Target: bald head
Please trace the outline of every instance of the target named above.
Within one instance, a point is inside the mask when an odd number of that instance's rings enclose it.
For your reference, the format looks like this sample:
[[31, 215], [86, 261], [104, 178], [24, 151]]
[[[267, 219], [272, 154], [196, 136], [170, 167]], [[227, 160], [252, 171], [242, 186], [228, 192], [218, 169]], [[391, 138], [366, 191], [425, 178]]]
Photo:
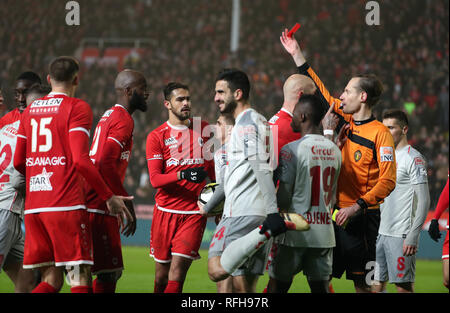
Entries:
[[145, 78], [142, 73], [133, 70], [127, 69], [125, 69], [118, 74], [115, 81], [115, 90], [120, 89], [131, 88], [144, 83], [146, 82]]
[[123, 105], [132, 114], [135, 110], [139, 110], [145, 112], [147, 109], [147, 105], [146, 101], [150, 93], [147, 90], [147, 83], [145, 78], [143, 74], [137, 71], [127, 69], [120, 72], [117, 76], [115, 81], [116, 99], [117, 103]]
[[312, 79], [307, 76], [299, 74], [293, 74], [286, 80], [283, 87], [284, 99], [285, 102], [295, 103], [298, 101], [300, 93], [306, 95], [313, 95], [316, 91], [316, 87]]

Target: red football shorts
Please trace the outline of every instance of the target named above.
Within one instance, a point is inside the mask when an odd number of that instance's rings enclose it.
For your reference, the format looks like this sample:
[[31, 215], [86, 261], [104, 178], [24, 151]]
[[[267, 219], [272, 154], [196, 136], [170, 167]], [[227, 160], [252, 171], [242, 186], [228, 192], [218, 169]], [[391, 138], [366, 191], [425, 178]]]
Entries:
[[171, 261], [172, 255], [177, 255], [195, 260], [200, 258], [198, 251], [200, 247], [207, 219], [199, 214], [181, 214], [165, 212], [158, 209], [155, 205], [151, 227], [150, 242], [150, 256], [160, 263], [167, 263]]
[[117, 217], [105, 214], [88, 212], [92, 231], [93, 248], [94, 264], [91, 270], [94, 275], [102, 273], [114, 272], [123, 269], [123, 264], [119, 226]]
[[92, 242], [91, 231], [89, 223], [88, 213], [85, 209], [53, 212], [46, 212], [26, 214], [24, 219], [26, 235], [25, 238], [23, 268], [34, 268], [46, 266], [61, 266], [85, 264], [93, 265]]
[[445, 240], [443, 246], [442, 259], [449, 259], [449, 232], [447, 229], [447, 232]]

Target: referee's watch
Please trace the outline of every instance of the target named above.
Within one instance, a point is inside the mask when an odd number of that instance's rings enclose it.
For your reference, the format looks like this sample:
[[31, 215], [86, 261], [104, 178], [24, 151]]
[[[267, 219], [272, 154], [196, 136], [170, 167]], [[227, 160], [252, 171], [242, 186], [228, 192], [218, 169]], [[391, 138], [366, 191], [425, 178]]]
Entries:
[[364, 210], [368, 208], [368, 206], [366, 202], [361, 198], [359, 198], [356, 202], [361, 208], [362, 209]]

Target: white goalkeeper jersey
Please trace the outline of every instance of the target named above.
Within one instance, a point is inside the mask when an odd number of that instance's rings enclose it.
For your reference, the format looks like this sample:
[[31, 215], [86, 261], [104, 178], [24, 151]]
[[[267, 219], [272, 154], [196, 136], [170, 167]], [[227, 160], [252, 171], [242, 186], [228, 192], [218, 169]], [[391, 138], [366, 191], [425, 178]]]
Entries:
[[395, 151], [397, 164], [396, 181], [396, 187], [380, 206], [381, 217], [379, 234], [389, 236], [406, 238], [406, 236], [409, 232], [413, 223], [417, 206], [417, 196], [414, 192], [413, 185], [418, 184], [423, 184], [428, 183], [426, 162], [423, 156], [415, 149], [409, 145], [405, 147]]
[[253, 109], [249, 108], [240, 113], [236, 118], [227, 147], [228, 164], [226, 167], [224, 179], [224, 191], [226, 195], [223, 214], [228, 217], [245, 216], [253, 215], [262, 216], [266, 216], [268, 211], [277, 211], [276, 202], [275, 188], [273, 188], [273, 194], [263, 194], [259, 185], [255, 174], [250, 164], [249, 160], [258, 160], [260, 163], [260, 169], [266, 173], [270, 171], [270, 177], [272, 180], [273, 168], [272, 160], [273, 152], [273, 147], [272, 134], [270, 130], [270, 126], [265, 118]]
[[17, 137], [17, 133], [20, 123], [20, 119], [3, 126], [0, 130], [0, 210], [8, 210], [23, 216], [25, 197], [25, 183], [24, 176], [17, 171], [13, 166], [14, 152], [16, 148]]
[[285, 211], [299, 213], [310, 223], [310, 230], [303, 232], [289, 231], [275, 238], [275, 242], [294, 247], [327, 248], [335, 247], [335, 238], [331, 215], [331, 211], [336, 201], [337, 183], [341, 167], [342, 158], [340, 149], [331, 141], [321, 135], [309, 134], [302, 138], [286, 145], [282, 149], [280, 155], [280, 164], [276, 172], [279, 179], [279, 188], [277, 194], [277, 199], [280, 211]]

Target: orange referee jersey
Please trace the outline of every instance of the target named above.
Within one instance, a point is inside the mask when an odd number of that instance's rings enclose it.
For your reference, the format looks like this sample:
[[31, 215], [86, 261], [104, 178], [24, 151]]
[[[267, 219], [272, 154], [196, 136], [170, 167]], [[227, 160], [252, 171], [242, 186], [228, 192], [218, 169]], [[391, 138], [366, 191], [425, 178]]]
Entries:
[[321, 94], [322, 100], [327, 102], [330, 106], [334, 104], [334, 112], [340, 115], [350, 126], [348, 133], [348, 139], [342, 149], [342, 166], [338, 182], [337, 195], [337, 205], [341, 208], [351, 206], [359, 199], [363, 199], [369, 208], [378, 208], [383, 199], [388, 196], [395, 187], [396, 181], [396, 171], [395, 148], [393, 139], [387, 127], [373, 117], [365, 121], [354, 121], [351, 114], [344, 114], [341, 108], [341, 102], [339, 99], [332, 97], [319, 78], [306, 62], [303, 66], [299, 67], [299, 72], [312, 78]]

